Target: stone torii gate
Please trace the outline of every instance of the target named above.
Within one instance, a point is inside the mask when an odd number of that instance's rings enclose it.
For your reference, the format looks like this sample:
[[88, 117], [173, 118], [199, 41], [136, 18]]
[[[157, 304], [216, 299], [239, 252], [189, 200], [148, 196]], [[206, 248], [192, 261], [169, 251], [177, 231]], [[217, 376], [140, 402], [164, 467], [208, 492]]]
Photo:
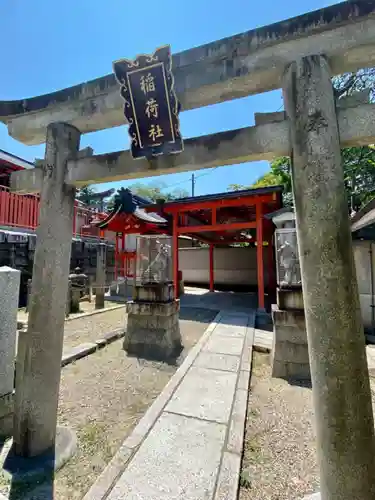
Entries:
[[322, 499], [327, 500], [375, 499], [374, 471], [375, 453], [374, 428], [363, 331], [361, 320], [341, 162], [340, 147], [375, 143], [375, 105], [364, 104], [353, 107], [340, 107], [335, 103], [331, 80], [332, 75], [375, 65], [375, 0], [359, 0], [346, 2], [279, 23], [188, 50], [173, 57], [176, 94], [184, 111], [283, 87], [286, 113], [257, 115], [255, 126], [186, 140], [184, 152], [177, 156], [160, 157], [150, 160], [132, 160], [129, 151], [87, 157], [79, 151], [80, 134], [124, 124], [123, 104], [115, 78], [111, 75], [56, 93], [15, 102], [0, 102], [0, 119], [7, 124], [10, 135], [27, 144], [38, 144], [46, 141], [46, 157], [42, 168], [12, 174], [12, 188], [20, 192], [41, 192], [40, 224], [34, 263], [32, 291], [22, 390], [16, 390], [15, 442], [18, 453], [29, 456], [41, 454], [54, 445], [61, 360], [75, 188], [94, 183], [137, 178], [272, 158], [282, 155], [292, 155], [295, 204], [313, 388]]

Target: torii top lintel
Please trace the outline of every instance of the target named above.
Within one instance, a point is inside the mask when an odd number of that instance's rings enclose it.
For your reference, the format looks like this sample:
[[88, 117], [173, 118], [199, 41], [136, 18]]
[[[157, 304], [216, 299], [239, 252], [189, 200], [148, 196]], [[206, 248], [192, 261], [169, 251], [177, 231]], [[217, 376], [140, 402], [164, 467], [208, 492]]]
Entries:
[[[280, 88], [280, 78], [288, 64], [301, 57], [314, 54], [324, 54], [328, 57], [333, 74], [375, 66], [375, 0], [353, 0], [344, 2], [290, 19], [187, 50], [173, 56], [173, 70], [177, 97], [182, 106], [183, 111]], [[114, 74], [106, 76], [46, 95], [15, 101], [0, 101], [0, 121], [7, 124], [10, 135], [27, 144], [37, 144], [45, 142], [46, 128], [50, 122], [65, 121], [75, 126], [83, 133], [119, 126], [124, 123], [123, 104]], [[204, 64], [215, 69], [213, 71], [201, 71]], [[309, 44], [304, 40], [309, 37]]]

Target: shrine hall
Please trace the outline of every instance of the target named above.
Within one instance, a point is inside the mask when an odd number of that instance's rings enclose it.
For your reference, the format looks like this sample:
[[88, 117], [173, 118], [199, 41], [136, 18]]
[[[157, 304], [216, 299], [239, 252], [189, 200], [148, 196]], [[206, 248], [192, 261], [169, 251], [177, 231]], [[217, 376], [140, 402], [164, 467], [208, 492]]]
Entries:
[[92, 221], [92, 225], [116, 233], [115, 268], [115, 277], [124, 276], [131, 277], [134, 267], [135, 251], [128, 251], [125, 247], [125, 235], [148, 234], [167, 234], [173, 236], [173, 278], [175, 290], [180, 290], [178, 285], [181, 274], [179, 267], [179, 236], [187, 236], [209, 247], [209, 291], [214, 291], [215, 276], [214, 271], [214, 248], [220, 246], [256, 246], [258, 297], [258, 308], [265, 309], [265, 266], [268, 265], [268, 288], [276, 290], [275, 261], [273, 240], [274, 224], [266, 215], [282, 208], [282, 185], [177, 199], [172, 201], [159, 200], [155, 203], [140, 197], [123, 188], [119, 190], [114, 200], [113, 208], [106, 218]]

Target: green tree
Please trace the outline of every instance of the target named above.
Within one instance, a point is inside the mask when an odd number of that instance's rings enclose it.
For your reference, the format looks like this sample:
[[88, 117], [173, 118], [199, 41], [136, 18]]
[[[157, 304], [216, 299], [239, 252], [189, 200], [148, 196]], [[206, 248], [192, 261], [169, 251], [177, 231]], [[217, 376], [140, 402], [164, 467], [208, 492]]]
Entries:
[[[348, 206], [351, 211], [358, 211], [365, 204], [375, 196], [375, 150], [374, 146], [356, 147], [346, 148], [342, 150], [342, 158], [344, 174], [344, 180], [348, 198]], [[291, 162], [289, 157], [282, 157], [275, 160], [271, 163], [271, 171], [262, 176], [254, 183], [252, 187], [256, 187], [278, 185], [283, 185], [284, 189], [284, 205], [289, 206], [293, 204], [292, 192], [291, 169]]]
[[[349, 211], [357, 211], [371, 199], [375, 196], [375, 151], [374, 146], [367, 146], [346, 148], [342, 150], [342, 158], [344, 174], [344, 180], [348, 198]], [[357, 92], [368, 90], [371, 102], [375, 100], [375, 68], [370, 68], [361, 70], [355, 73], [347, 73], [334, 78], [333, 81], [336, 99], [338, 99], [352, 95]], [[291, 162], [289, 157], [282, 157], [274, 160], [270, 165], [271, 171], [260, 177], [251, 187], [255, 187], [270, 186], [279, 184], [284, 186], [284, 204], [288, 206], [293, 204], [292, 192], [291, 169]]]
[[80, 201], [86, 205], [93, 206], [97, 205], [98, 201], [96, 197], [95, 198], [96, 192], [93, 188], [89, 186], [86, 186], [78, 190], [76, 197], [76, 199]]
[[[128, 188], [132, 191], [132, 193], [149, 200], [152, 202], [162, 199], [166, 201], [170, 201], [179, 198], [188, 197], [190, 193], [186, 190], [182, 189], [176, 189], [169, 191], [167, 186], [162, 183], [153, 183], [151, 184], [135, 183]], [[109, 208], [113, 206], [113, 196], [108, 204]]]
[[231, 184], [227, 186], [227, 191], [231, 192], [232, 191], [237, 191], [246, 189], [249, 188], [245, 186], [240, 184]]

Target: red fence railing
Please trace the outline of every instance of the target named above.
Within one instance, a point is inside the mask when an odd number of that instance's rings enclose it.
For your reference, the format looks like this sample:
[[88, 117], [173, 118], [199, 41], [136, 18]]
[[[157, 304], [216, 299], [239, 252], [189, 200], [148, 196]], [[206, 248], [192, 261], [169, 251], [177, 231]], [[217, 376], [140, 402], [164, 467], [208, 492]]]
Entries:
[[[39, 223], [39, 195], [20, 194], [12, 193], [8, 187], [0, 186], [0, 226], [5, 226], [28, 229], [35, 229]], [[100, 232], [93, 227], [94, 231], [87, 231], [93, 218], [99, 219], [105, 218], [105, 214], [98, 213], [94, 210], [83, 207], [76, 201], [73, 225], [73, 234], [78, 235], [82, 235], [87, 234], [92, 236], [101, 237]]]
[[39, 197], [35, 195], [22, 195], [14, 193], [11, 193], [8, 187], [0, 186], [0, 225], [4, 225], [9, 226], [30, 229], [34, 229], [37, 227], [39, 218]]

